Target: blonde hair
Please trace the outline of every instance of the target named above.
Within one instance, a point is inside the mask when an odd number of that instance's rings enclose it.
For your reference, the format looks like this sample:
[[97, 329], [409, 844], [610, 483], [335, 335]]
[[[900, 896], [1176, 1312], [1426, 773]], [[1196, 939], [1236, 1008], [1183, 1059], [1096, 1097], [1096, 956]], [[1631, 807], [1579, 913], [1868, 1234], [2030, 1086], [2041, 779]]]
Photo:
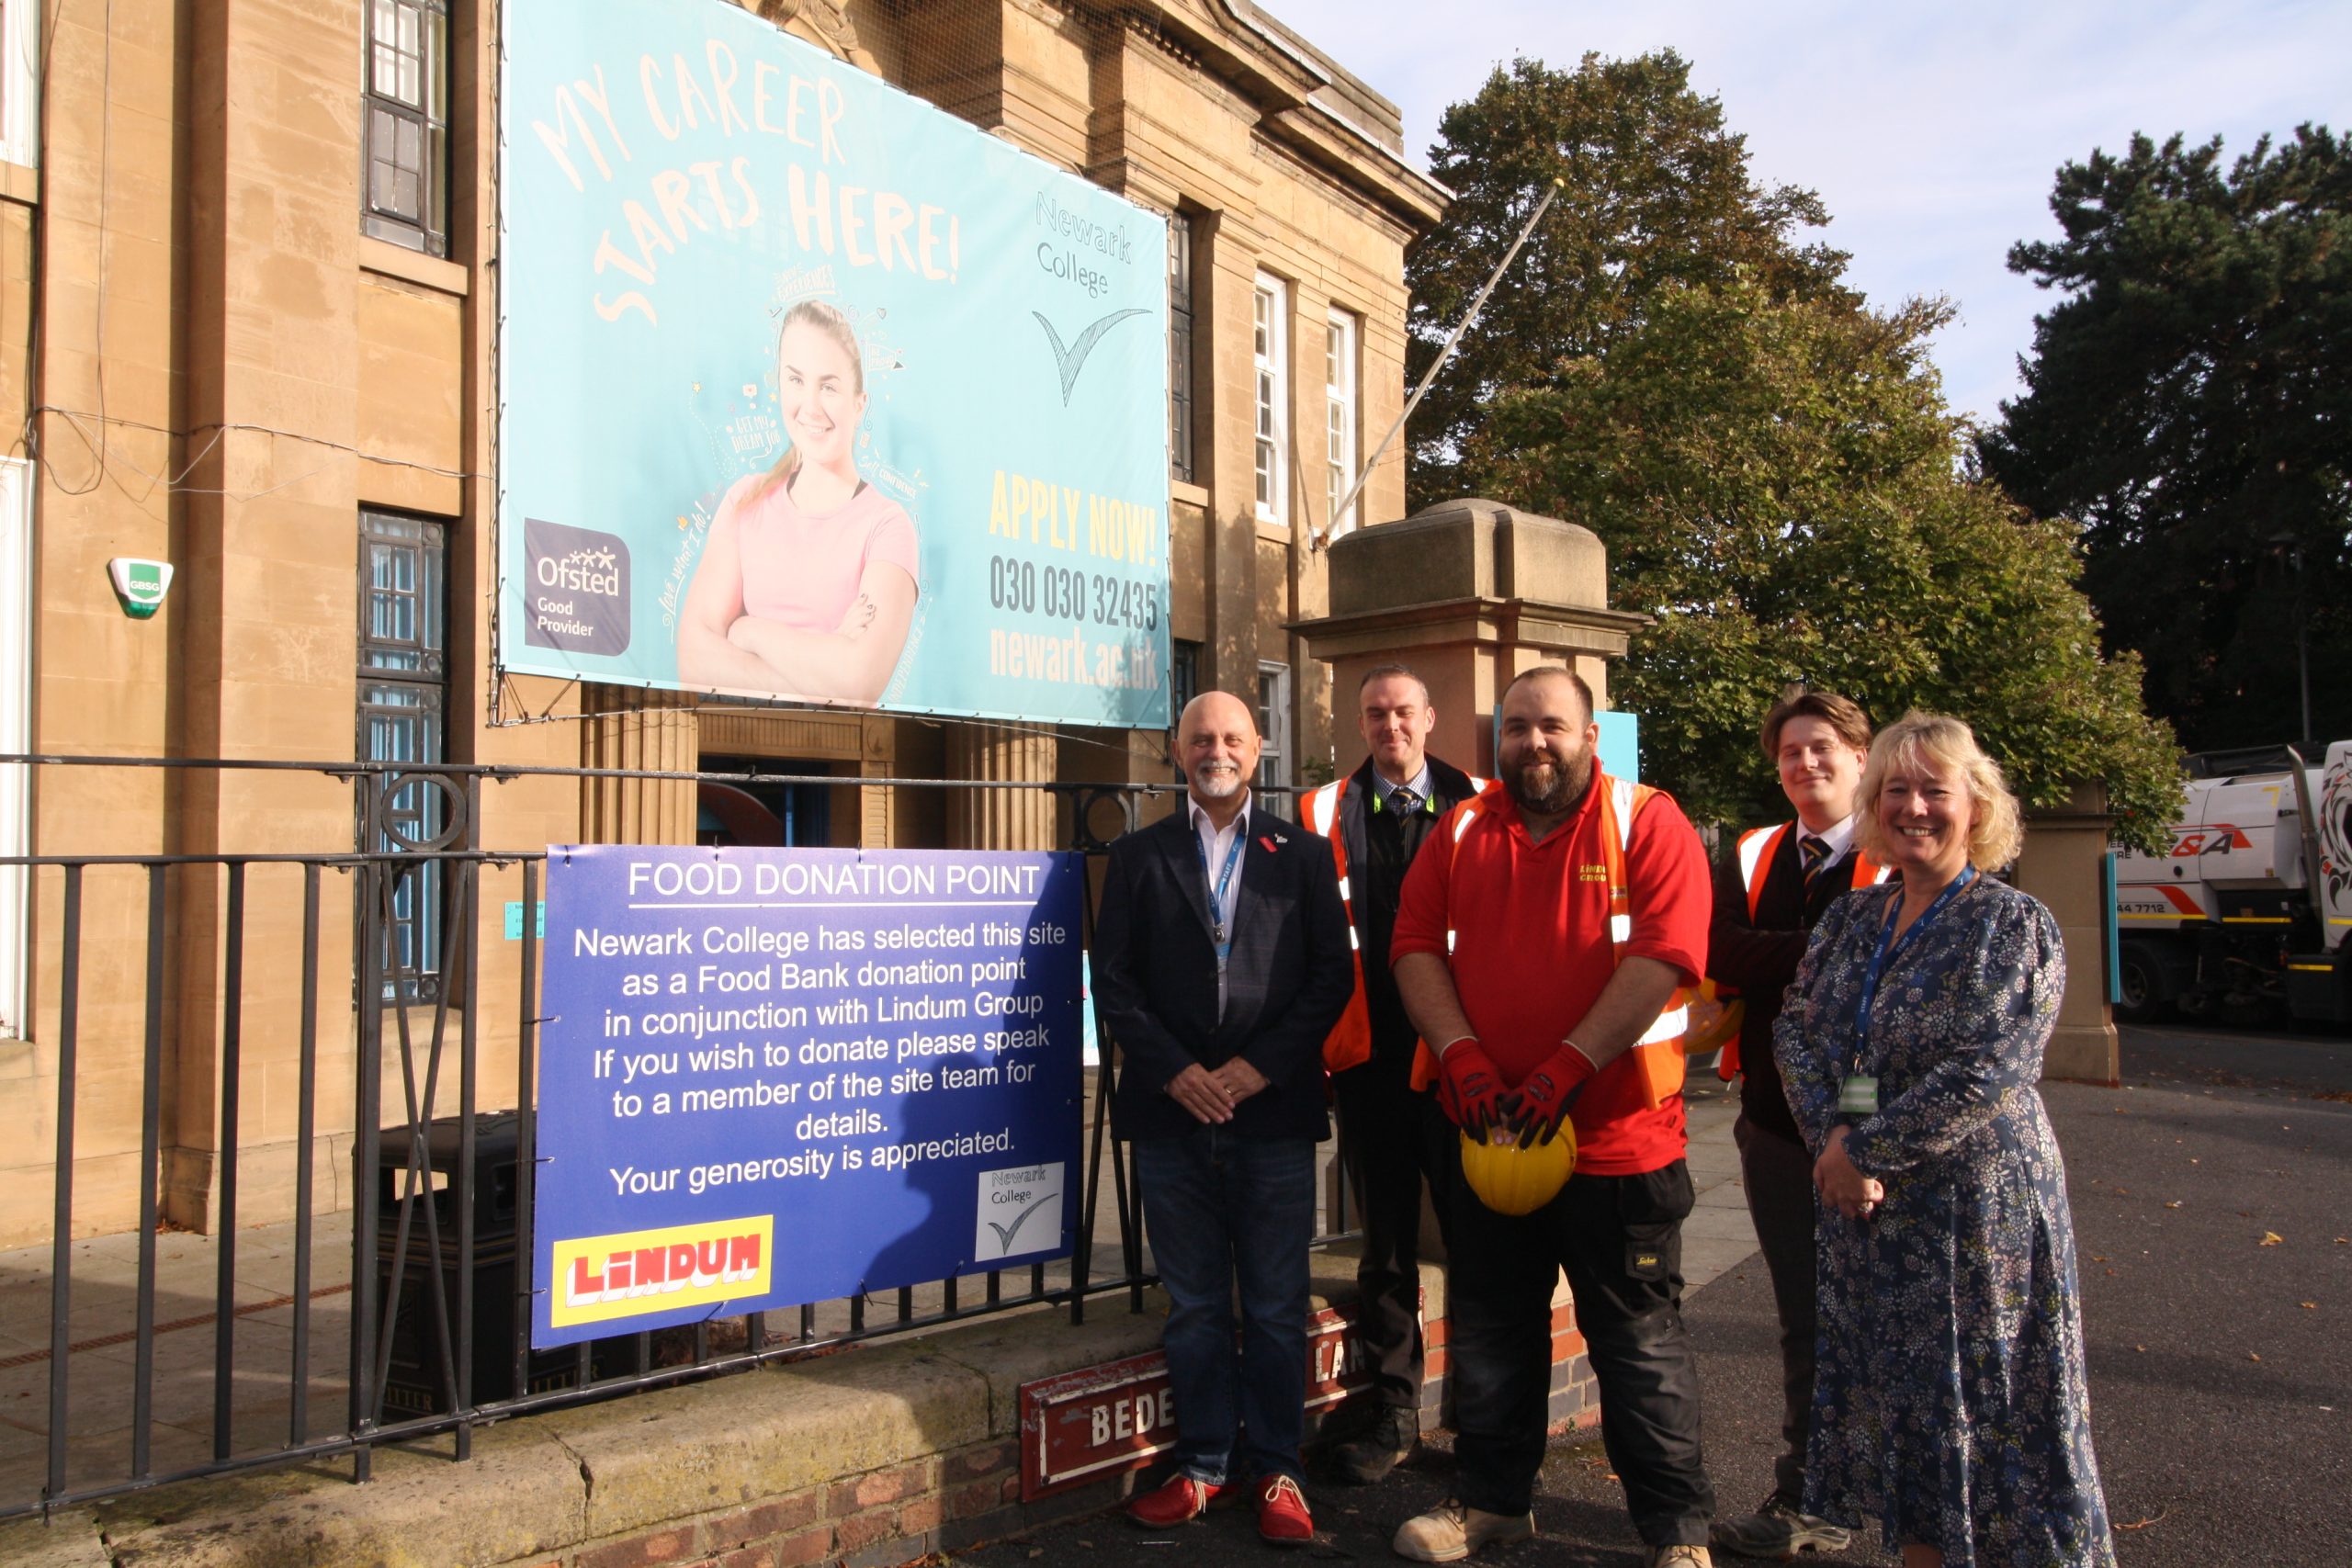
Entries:
[[1871, 746], [1860, 784], [1857, 837], [1863, 851], [1882, 858], [1891, 847], [1877, 807], [1889, 773], [1927, 765], [1930, 770], [1964, 778], [1973, 804], [1969, 845], [1969, 862], [1982, 872], [1995, 870], [2015, 860], [2024, 838], [2020, 810], [1998, 764], [1980, 748], [1969, 725], [1956, 717], [1914, 710], [1878, 734]]
[[[862, 395], [865, 390], [862, 352], [855, 332], [844, 311], [822, 299], [808, 299], [794, 305], [784, 317], [778, 328], [776, 352], [778, 358], [778, 396], [782, 394], [781, 352], [784, 336], [796, 324], [808, 325], [832, 339], [845, 353], [852, 367], [855, 392]], [[801, 465], [802, 456], [797, 445], [788, 447], [754, 490], [751, 498], [754, 502], [794, 477]]]

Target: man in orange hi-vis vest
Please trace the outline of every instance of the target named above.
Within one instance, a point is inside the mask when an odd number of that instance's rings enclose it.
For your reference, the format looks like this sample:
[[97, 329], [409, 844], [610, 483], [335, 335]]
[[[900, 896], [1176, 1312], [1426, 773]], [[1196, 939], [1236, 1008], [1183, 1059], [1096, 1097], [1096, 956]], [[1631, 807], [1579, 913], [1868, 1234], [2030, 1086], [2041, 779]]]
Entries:
[[1398, 998], [1386, 958], [1405, 873], [1445, 811], [1479, 793], [1485, 784], [1426, 752], [1435, 716], [1425, 683], [1402, 663], [1371, 669], [1360, 682], [1358, 722], [1369, 755], [1352, 774], [1301, 798], [1302, 824], [1332, 844], [1357, 959], [1356, 989], [1324, 1047], [1339, 1116], [1339, 1151], [1360, 1214], [1359, 1333], [1373, 1359], [1375, 1409], [1367, 1427], [1335, 1450], [1338, 1473], [1359, 1483], [1376, 1483], [1409, 1453], [1419, 1438], [1424, 1353], [1419, 1316], [1419, 1235], [1424, 1177], [1442, 1224], [1446, 1190], [1459, 1158], [1453, 1130], [1429, 1093], [1410, 1081], [1419, 1038]]
[[1713, 1495], [1702, 1461], [1696, 1360], [1680, 1313], [1679, 1226], [1693, 1207], [1680, 1084], [1687, 991], [1703, 973], [1710, 902], [1705, 852], [1671, 796], [1600, 772], [1590, 689], [1569, 670], [1542, 666], [1521, 674], [1503, 693], [1498, 750], [1502, 786], [1453, 808], [1408, 874], [1390, 955], [1399, 992], [1431, 1055], [1442, 1106], [1473, 1137], [1502, 1125], [1518, 1140], [1550, 1141], [1572, 1117], [1577, 1147], [1575, 1171], [1550, 1201], [1516, 1217], [1489, 1211], [1464, 1181], [1454, 1185], [1449, 1226], [1448, 1356], [1457, 1437], [1455, 1496], [1399, 1528], [1394, 1550], [1417, 1561], [1453, 1562], [1487, 1543], [1531, 1538], [1532, 1493], [1551, 1423], [1552, 1296], [1565, 1269], [1600, 1396], [1602, 1437], [1653, 1567], [1706, 1568]]
[[1851, 1532], [1803, 1512], [1804, 1469], [1814, 1387], [1816, 1321], [1813, 1159], [1793, 1119], [1773, 1056], [1772, 1030], [1784, 993], [1804, 955], [1809, 932], [1833, 900], [1854, 887], [1871, 886], [1886, 874], [1854, 844], [1855, 800], [1872, 731], [1867, 715], [1852, 701], [1828, 692], [1797, 690], [1774, 705], [1762, 722], [1759, 739], [1797, 819], [1748, 831], [1716, 874], [1708, 977], [1740, 995], [1744, 1013], [1738, 1036], [1724, 1046], [1722, 1077], [1742, 1077], [1742, 1111], [1735, 1128], [1746, 1199], [1774, 1290], [1783, 1375], [1782, 1450], [1776, 1461], [1773, 1490], [1753, 1514], [1716, 1520], [1714, 1544], [1744, 1555], [1783, 1560], [1801, 1551], [1845, 1551]]

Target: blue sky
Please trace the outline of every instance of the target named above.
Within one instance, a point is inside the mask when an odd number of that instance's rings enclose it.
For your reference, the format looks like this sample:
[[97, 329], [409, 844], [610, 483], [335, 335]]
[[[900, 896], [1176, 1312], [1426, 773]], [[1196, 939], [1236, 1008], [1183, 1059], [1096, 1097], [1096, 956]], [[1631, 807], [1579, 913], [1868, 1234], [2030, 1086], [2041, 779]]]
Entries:
[[1663, 0], [1644, 4], [1544, 0], [1261, 0], [1262, 4], [1402, 107], [1408, 152], [1421, 166], [1443, 107], [1474, 94], [1492, 66], [1521, 52], [1569, 69], [1588, 50], [1620, 58], [1671, 45], [1691, 62], [1693, 86], [1721, 98], [1728, 128], [1746, 136], [1756, 178], [1817, 189], [1834, 218], [1826, 237], [1854, 254], [1849, 278], [1883, 304], [1917, 294], [1945, 294], [1961, 310], [1934, 345], [1950, 402], [1985, 422], [2018, 389], [2015, 358], [2030, 346], [2033, 317], [2052, 298], [2005, 268], [2014, 241], [2056, 235], [2047, 203], [2056, 168], [2099, 147], [2120, 152], [2133, 132], [2223, 138], [2230, 156], [2305, 120], [2352, 132], [2352, 5], [2343, 0], [2281, 0], [2275, 4], [1986, 0], [1973, 5]]

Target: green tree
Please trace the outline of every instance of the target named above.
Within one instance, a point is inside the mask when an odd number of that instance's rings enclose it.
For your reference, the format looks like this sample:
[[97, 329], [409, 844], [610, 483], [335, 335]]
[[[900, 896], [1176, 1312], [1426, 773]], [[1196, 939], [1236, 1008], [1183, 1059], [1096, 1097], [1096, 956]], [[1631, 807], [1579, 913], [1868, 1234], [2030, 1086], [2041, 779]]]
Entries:
[[1615, 701], [1644, 715], [1645, 773], [1668, 784], [1699, 820], [1758, 821], [1785, 811], [1755, 731], [1771, 693], [1798, 679], [1850, 694], [1883, 722], [1917, 705], [1968, 718], [2029, 805], [2059, 804], [2073, 779], [2102, 778], [2132, 839], [2152, 844], [2177, 808], [2178, 761], [2167, 729], [2141, 712], [2137, 660], [2100, 656], [2097, 624], [2078, 590], [2071, 527], [2026, 517], [1996, 488], [1960, 471], [1967, 429], [1946, 408], [1924, 345], [1950, 308], [1927, 301], [1884, 315], [1834, 299], [1790, 299], [1750, 279], [1655, 291], [1643, 318], [1594, 355], [1559, 365], [1544, 383], [1506, 392], [1464, 454], [1498, 496], [1592, 527], [1611, 549], [1612, 603], [1659, 617], [1611, 677]]
[[1566, 362], [1596, 353], [1643, 320], [1649, 299], [1662, 288], [1726, 280], [1742, 270], [1775, 297], [1846, 297], [1838, 282], [1846, 254], [1794, 236], [1828, 220], [1816, 194], [1790, 186], [1760, 186], [1749, 177], [1744, 139], [1726, 131], [1719, 101], [1690, 90], [1688, 63], [1669, 51], [1622, 62], [1588, 54], [1573, 73], [1522, 57], [1495, 70], [1476, 96], [1448, 109], [1430, 153], [1432, 175], [1455, 194], [1443, 220], [1408, 252], [1408, 377], [1417, 382], [1554, 179], [1563, 182], [1560, 197], [1489, 299], [1479, 323], [1430, 389], [1408, 432], [1408, 486], [1416, 505], [1473, 492], [1478, 478], [1463, 468], [1463, 454], [1492, 399], [1505, 388], [1545, 385]]
[[2063, 237], [2013, 247], [2008, 266], [2065, 297], [2038, 318], [2032, 354], [2022, 363], [2027, 389], [1978, 444], [1984, 468], [2036, 513], [2078, 522], [2086, 558], [2085, 582], [2113, 649], [2136, 650], [2147, 664], [2150, 703], [2198, 749], [2267, 743], [2301, 737], [2296, 626], [2306, 616], [2315, 739], [2352, 735], [2352, 684], [2339, 678], [2352, 654], [2352, 149], [2323, 128], [2302, 127], [2282, 146], [2266, 140], [2225, 167], [2219, 139], [2194, 147], [2137, 136], [2122, 157], [2101, 152], [2059, 169], [2051, 203]]

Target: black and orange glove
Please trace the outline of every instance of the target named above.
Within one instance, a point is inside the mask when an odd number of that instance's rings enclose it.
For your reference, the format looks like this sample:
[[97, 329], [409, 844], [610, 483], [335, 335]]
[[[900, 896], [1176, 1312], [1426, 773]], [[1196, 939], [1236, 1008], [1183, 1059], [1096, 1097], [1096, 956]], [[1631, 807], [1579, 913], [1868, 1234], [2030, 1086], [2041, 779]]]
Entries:
[[1509, 1097], [1504, 1120], [1520, 1143], [1548, 1144], [1557, 1134], [1580, 1094], [1598, 1071], [1593, 1063], [1573, 1043], [1564, 1042], [1559, 1051], [1531, 1074]]
[[1448, 1044], [1440, 1059], [1441, 1076], [1436, 1089], [1442, 1110], [1458, 1127], [1480, 1139], [1504, 1120], [1502, 1076], [1474, 1036], [1464, 1036]]

